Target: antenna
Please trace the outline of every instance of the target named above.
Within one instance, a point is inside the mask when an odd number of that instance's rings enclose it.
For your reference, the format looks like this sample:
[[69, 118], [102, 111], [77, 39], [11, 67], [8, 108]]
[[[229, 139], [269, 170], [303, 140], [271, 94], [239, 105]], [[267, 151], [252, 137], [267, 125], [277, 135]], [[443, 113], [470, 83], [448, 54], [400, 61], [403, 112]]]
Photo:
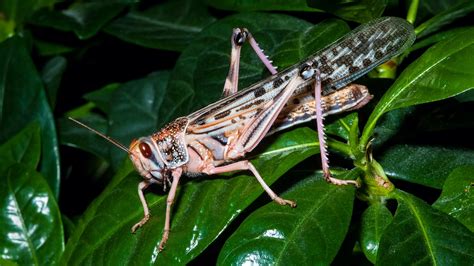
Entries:
[[75, 119], [71, 117], [68, 117], [68, 119], [91, 131], [105, 139], [113, 144], [119, 148], [123, 150], [128, 153], [130, 153], [130, 152], [127, 147], [126, 147], [122, 144], [116, 140], [94, 129]]

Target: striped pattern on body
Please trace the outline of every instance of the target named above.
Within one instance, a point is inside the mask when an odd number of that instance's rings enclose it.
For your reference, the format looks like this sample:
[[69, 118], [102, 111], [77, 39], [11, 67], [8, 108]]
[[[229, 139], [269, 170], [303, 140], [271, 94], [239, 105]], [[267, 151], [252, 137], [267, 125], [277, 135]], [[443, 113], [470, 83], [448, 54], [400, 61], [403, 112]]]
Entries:
[[[230, 136], [232, 131], [240, 130], [263, 112], [285, 89], [291, 79], [300, 72], [302, 68], [309, 64], [320, 70], [324, 96], [335, 92], [389, 59], [399, 54], [413, 43], [415, 38], [412, 25], [403, 19], [391, 17], [385, 17], [360, 26], [337, 41], [311, 56], [305, 61], [293, 66], [230, 96], [220, 100], [188, 116], [190, 122], [186, 134], [206, 135], [222, 140], [222, 143], [226, 143], [226, 136]], [[300, 84], [294, 95], [304, 95], [308, 97], [308, 91], [312, 90], [311, 85], [313, 81], [309, 80]], [[309, 119], [305, 119], [297, 122], [301, 123]], [[336, 109], [331, 113], [337, 113]]]

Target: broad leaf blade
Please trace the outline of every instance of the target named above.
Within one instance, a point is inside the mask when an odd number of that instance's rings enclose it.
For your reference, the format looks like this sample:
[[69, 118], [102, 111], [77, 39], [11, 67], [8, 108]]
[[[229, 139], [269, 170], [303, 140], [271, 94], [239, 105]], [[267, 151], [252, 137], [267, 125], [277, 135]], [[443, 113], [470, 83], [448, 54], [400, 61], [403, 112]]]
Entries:
[[283, 208], [274, 203], [269, 203], [251, 214], [227, 241], [221, 251], [218, 261], [218, 265], [243, 265], [247, 264], [282, 265], [296, 264], [305, 265], [329, 265], [334, 258], [347, 232], [352, 214], [352, 210], [355, 188], [350, 186], [336, 186], [328, 183], [318, 175], [304, 180], [293, 186], [291, 190], [283, 194], [282, 197], [296, 200], [298, 205], [295, 209]]
[[0, 83], [0, 142], [3, 142], [15, 134], [33, 120], [39, 122], [41, 129], [42, 151], [41, 168], [41, 172], [45, 177], [55, 195], [59, 196], [59, 184], [60, 180], [59, 165], [59, 156], [56, 132], [53, 116], [45, 94], [42, 82], [38, 74], [22, 39], [15, 37], [0, 43], [0, 76], [2, 76]]
[[207, 11], [207, 7], [201, 1], [191, 0], [172, 0], [143, 11], [132, 11], [125, 16], [114, 21], [105, 28], [106, 32], [126, 41], [147, 47], [159, 49], [163, 49], [175, 51], [181, 51], [187, 46], [204, 27], [215, 21], [215, 18]]
[[[109, 157], [107, 146], [112, 145], [101, 137], [93, 133], [70, 120], [65, 118], [59, 119], [59, 135], [61, 140], [61, 144], [82, 149], [105, 159]], [[80, 121], [100, 132], [106, 132], [107, 128], [107, 120], [100, 116], [95, 114], [87, 115], [89, 116], [77, 118]]]
[[474, 2], [470, 1], [465, 1], [452, 6], [423, 23], [416, 28], [415, 31], [417, 33], [417, 37], [420, 38], [438, 30], [440, 28], [450, 23], [456, 19], [463, 17], [470, 13], [474, 10]]
[[377, 18], [381, 16], [387, 4], [388, 0], [354, 0], [350, 1], [340, 0], [307, 0], [309, 6], [320, 9], [346, 20], [353, 21], [360, 23], [365, 23], [369, 21]]
[[12, 0], [2, 0], [0, 3], [0, 14], [2, 14], [0, 17], [0, 43], [7, 38], [14, 36], [15, 30], [22, 29], [24, 21], [28, 19], [36, 10], [46, 6], [51, 7], [56, 0], [26, 0], [22, 1]]
[[306, 0], [300, 0], [288, 1], [276, 0], [258, 1], [246, 0], [242, 1], [232, 0], [205, 0], [208, 4], [215, 8], [227, 10], [240, 11], [268, 11], [272, 10], [287, 11], [319, 11], [315, 9], [308, 7]]
[[360, 229], [359, 240], [362, 250], [367, 258], [370, 262], [375, 263], [376, 261], [378, 250], [379, 250], [380, 240], [385, 229], [391, 222], [393, 218], [391, 213], [386, 206], [380, 203], [375, 203], [365, 210], [362, 215]]
[[463, 224], [473, 232], [474, 232], [474, 190], [473, 186], [474, 174], [474, 165], [457, 168], [453, 171], [451, 173], [444, 183], [443, 190], [440, 196], [433, 205], [433, 207], [442, 211], [450, 215]]
[[12, 165], [18, 163], [22, 163], [32, 169], [36, 169], [38, 165], [40, 158], [41, 151], [40, 134], [40, 129], [38, 124], [33, 122], [23, 129], [17, 134], [4, 143], [0, 147], [0, 173], [2, 173], [8, 169]]
[[67, 61], [65, 57], [59, 56], [55, 56], [47, 62], [42, 70], [41, 76], [44, 82], [49, 102], [50, 106], [54, 109], [56, 105], [56, 101], [58, 89], [59, 89], [63, 73], [66, 69], [67, 65]]
[[467, 28], [461, 31], [453, 38], [440, 42], [429, 49], [419, 58], [403, 71], [403, 72], [378, 103], [370, 117], [363, 132], [361, 144], [365, 146], [371, 135], [377, 121], [383, 114], [391, 110], [423, 103], [436, 101], [451, 97], [461, 93], [474, 87], [474, 28]]
[[63, 31], [74, 31], [77, 36], [81, 39], [86, 39], [96, 35], [99, 30], [108, 22], [122, 11], [127, 4], [128, 3], [113, 2], [97, 2], [92, 1], [88, 2], [75, 2], [65, 9], [60, 11], [56, 10], [44, 9], [37, 12], [32, 18], [30, 22], [39, 26], [51, 27]]
[[474, 255], [471, 250], [474, 250], [474, 234], [456, 220], [450, 216], [433, 208], [421, 200], [407, 193], [397, 190], [396, 195], [398, 202], [398, 207], [392, 223], [388, 226], [383, 235], [381, 241], [377, 259], [377, 265], [400, 265], [415, 264], [438, 265], [472, 265], [474, 262]]
[[402, 180], [435, 188], [441, 189], [445, 180], [452, 171], [459, 166], [470, 165], [474, 165], [474, 152], [470, 150], [465, 150], [449, 148], [402, 145], [397, 145], [385, 151], [381, 158], [380, 163], [383, 167], [386, 174], [393, 178]]
[[[164, 101], [163, 97], [169, 78], [169, 71], [162, 71], [151, 74], [143, 79], [128, 82], [123, 84], [111, 94], [110, 107], [108, 115], [109, 126], [108, 131], [111, 136], [127, 146], [134, 139], [144, 136], [153, 134], [168, 121], [164, 121], [158, 115], [158, 109], [163, 107], [162, 102]], [[127, 155], [123, 152], [117, 153], [117, 149], [111, 145], [108, 145], [110, 163], [116, 168]]]
[[57, 263], [64, 248], [64, 238], [62, 225], [59, 210], [54, 197], [49, 188], [47, 183], [41, 174], [37, 173], [34, 169], [21, 164], [17, 164], [12, 166], [9, 170], [2, 172], [0, 179], [3, 184], [0, 188], [0, 208], [1, 212], [0, 227], [0, 233], [2, 248], [0, 252], [0, 256], [4, 259], [12, 260], [22, 265], [53, 265]]

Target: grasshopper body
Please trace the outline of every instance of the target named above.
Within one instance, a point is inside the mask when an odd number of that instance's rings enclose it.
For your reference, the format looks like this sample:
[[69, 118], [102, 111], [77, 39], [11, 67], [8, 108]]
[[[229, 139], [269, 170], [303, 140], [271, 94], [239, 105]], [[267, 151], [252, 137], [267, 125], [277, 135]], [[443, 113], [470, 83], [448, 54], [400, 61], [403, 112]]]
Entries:
[[[239, 170], [248, 170], [252, 172], [271, 198], [280, 204], [295, 207], [294, 202], [280, 198], [270, 189], [250, 162], [244, 159], [245, 154], [253, 150], [266, 135], [317, 118], [319, 127], [322, 123], [321, 116], [356, 109], [366, 104], [372, 98], [365, 86], [348, 84], [409, 47], [414, 42], [414, 33], [411, 25], [402, 19], [389, 17], [378, 19], [361, 26], [332, 44], [303, 61], [277, 73], [269, 61], [265, 60], [249, 32], [244, 29], [234, 29], [232, 40], [232, 52], [231, 69], [224, 88], [224, 98], [185, 117], [178, 118], [153, 135], [134, 140], [127, 151], [136, 169], [144, 179], [139, 185], [138, 190], [144, 210], [144, 218], [132, 228], [133, 232], [146, 223], [149, 218], [149, 210], [142, 191], [151, 184], [171, 185], [168, 195], [165, 226], [160, 250], [169, 236], [171, 208], [180, 177], [184, 174], [190, 175], [213, 174]], [[237, 91], [239, 47], [247, 38], [254, 49], [273, 75], [241, 91]], [[329, 177], [329, 181], [339, 185], [347, 183]], [[321, 144], [323, 140], [323, 130], [319, 131]], [[325, 157], [325, 150], [321, 147], [321, 156]]]

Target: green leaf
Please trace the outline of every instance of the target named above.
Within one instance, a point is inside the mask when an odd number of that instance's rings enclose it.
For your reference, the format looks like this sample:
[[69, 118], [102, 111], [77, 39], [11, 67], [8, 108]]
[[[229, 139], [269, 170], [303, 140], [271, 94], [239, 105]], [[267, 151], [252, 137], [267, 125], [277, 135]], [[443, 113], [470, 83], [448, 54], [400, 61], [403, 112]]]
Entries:
[[370, 206], [363, 213], [361, 219], [360, 231], [359, 236], [359, 240], [362, 250], [369, 261], [375, 264], [381, 238], [384, 231], [391, 222], [393, 218], [391, 213], [386, 206], [381, 203], [377, 203]]
[[318, 12], [323, 11], [330, 13], [344, 19], [361, 23], [367, 22], [375, 18], [380, 17], [385, 8], [387, 1], [373, 0], [341, 1], [315, 0], [303, 0], [289, 1], [277, 0], [257, 1], [245, 0], [241, 1], [231, 0], [207, 0], [207, 3], [216, 8], [220, 9], [244, 12], [253, 11], [314, 11]]
[[[121, 84], [117, 83], [113, 83], [105, 86], [97, 90], [88, 93], [83, 96], [85, 99], [91, 102], [104, 113], [107, 114], [110, 112], [110, 109], [113, 92], [120, 88]], [[125, 99], [123, 100], [127, 100], [129, 99]]]
[[[123, 84], [111, 84], [91, 93], [86, 94], [85, 98], [91, 101], [102, 111], [106, 113], [109, 119], [105, 119], [101, 116], [89, 113], [85, 116], [78, 119], [98, 131], [110, 136], [126, 146], [134, 139], [142, 136], [151, 134], [164, 125], [165, 121], [157, 115], [158, 109], [162, 107], [163, 98], [170, 73], [166, 71], [162, 71], [151, 74], [144, 78], [127, 82]], [[125, 152], [119, 152], [115, 146], [89, 131], [70, 121], [61, 121], [61, 137], [63, 144], [74, 146], [93, 153], [108, 161], [116, 169], [127, 155]]]
[[419, 58], [403, 71], [403, 72], [378, 103], [368, 120], [363, 132], [360, 146], [365, 147], [379, 118], [386, 112], [399, 108], [445, 99], [461, 93], [474, 87], [474, 28], [468, 28], [463, 31], [461, 31], [452, 39], [446, 40], [438, 43], [429, 49]]
[[315, 8], [328, 12], [343, 19], [360, 23], [365, 23], [370, 21], [381, 16], [387, 4], [387, 0], [357, 0], [353, 1], [339, 0], [307, 0], [308, 6]]
[[59, 43], [44, 41], [38, 39], [34, 39], [34, 43], [35, 47], [37, 50], [39, 55], [47, 57], [48, 56], [55, 56], [73, 51], [74, 49], [73, 47], [67, 46]]
[[[113, 144], [111, 144], [101, 137], [97, 135], [68, 119], [64, 118], [59, 119], [59, 135], [61, 140], [61, 144], [82, 149], [104, 159], [109, 159], [108, 146]], [[88, 116], [77, 118], [79, 120], [83, 123], [100, 132], [106, 132], [107, 128], [107, 120], [101, 116], [94, 114], [89, 114]]]
[[208, 4], [215, 8], [227, 10], [238, 11], [242, 12], [249, 11], [271, 11], [269, 10], [278, 11], [319, 11], [316, 9], [308, 7], [306, 0], [296, 0], [292, 1], [278, 0], [254, 1], [250, 0], [239, 0], [241, 1], [233, 0], [205, 0]]
[[24, 164], [17, 164], [12, 166], [9, 170], [3, 172], [1, 178], [2, 186], [0, 186], [0, 208], [1, 212], [0, 227], [0, 241], [2, 247], [0, 255], [3, 259], [12, 260], [21, 265], [53, 265], [58, 262], [60, 256], [64, 248], [64, 241], [63, 230], [59, 210], [55, 198], [43, 176]]
[[[113, 264], [133, 259], [138, 264], [154, 262], [161, 264], [178, 263], [182, 264], [190, 261], [202, 252], [208, 245], [214, 241], [231, 222], [264, 191], [254, 177], [245, 172], [240, 172], [228, 177], [204, 177], [197, 180], [183, 180], [174, 206], [171, 224], [172, 230], [166, 248], [162, 253], [156, 254], [157, 245], [161, 239], [166, 203], [166, 196], [159, 189], [150, 191], [146, 196], [152, 216], [149, 222], [134, 235], [130, 234], [130, 227], [142, 218], [143, 214], [136, 187], [141, 178], [136, 173], [128, 174], [131, 170], [130, 162], [127, 167], [123, 168], [106, 189], [90, 206], [79, 223], [66, 248], [63, 264], [81, 264], [93, 261], [109, 261]], [[271, 146], [252, 162], [269, 185], [300, 161], [317, 152], [317, 143], [312, 142], [314, 134], [312, 130], [301, 128], [275, 138]], [[280, 161], [277, 166], [268, 162], [276, 160]]]
[[474, 250], [474, 234], [456, 220], [450, 216], [433, 208], [421, 200], [407, 193], [398, 190], [395, 195], [398, 201], [398, 207], [392, 222], [383, 233], [380, 245], [377, 260], [377, 265], [405, 265], [412, 264], [435, 265], [472, 265], [474, 262], [474, 255], [471, 250]]
[[474, 11], [474, 2], [470, 1], [464, 1], [466, 2], [461, 2], [452, 6], [445, 10], [437, 14], [433, 17], [427, 21], [419, 25], [415, 30], [418, 39], [428, 35], [433, 32], [457, 19], [465, 16], [473, 11]]
[[118, 19], [109, 24], [105, 29], [106, 32], [115, 36], [125, 41], [146, 47], [176, 51], [182, 51], [195, 37], [203, 28], [215, 21], [215, 19], [208, 11], [206, 6], [199, 1], [193, 0], [173, 0], [152, 7], [144, 11], [132, 11], [125, 16]]
[[422, 146], [398, 145], [390, 148], [382, 155], [379, 161], [383, 167], [386, 174], [393, 178], [402, 180], [435, 188], [441, 189], [448, 175], [456, 168], [460, 166], [470, 165], [474, 165], [474, 152], [471, 150], [466, 150], [449, 148]]
[[46, 89], [47, 95], [49, 100], [50, 106], [54, 109], [56, 104], [57, 92], [60, 86], [62, 76], [67, 67], [67, 63], [66, 58], [60, 56], [56, 56], [51, 59], [47, 62], [43, 68], [41, 73]]
[[0, 3], [0, 42], [14, 35], [15, 29], [21, 29], [23, 22], [27, 19], [37, 10], [43, 7], [50, 7], [54, 4], [56, 0], [24, 0], [20, 1], [14, 0], [2, 0]]
[[402, 127], [404, 121], [406, 117], [410, 115], [414, 111], [415, 107], [408, 107], [406, 108], [393, 110], [388, 112], [382, 116], [374, 130], [374, 136], [373, 143], [374, 147], [380, 146], [397, 135]]
[[352, 214], [352, 210], [355, 190], [353, 186], [336, 186], [328, 183], [318, 175], [303, 180], [282, 195], [285, 199], [296, 199], [298, 205], [296, 209], [283, 208], [275, 204], [268, 204], [254, 212], [242, 223], [236, 231], [226, 242], [219, 255], [218, 265], [243, 265], [247, 264], [268, 265], [329, 265], [334, 258], [347, 233]]
[[326, 134], [331, 135], [339, 136], [340, 137], [347, 141], [349, 140], [349, 135], [352, 125], [359, 120], [358, 119], [357, 113], [351, 113], [349, 114], [334, 121], [326, 126], [325, 125]]
[[33, 122], [23, 129], [17, 134], [4, 143], [0, 147], [0, 161], [2, 162], [0, 165], [0, 173], [2, 173], [8, 169], [12, 165], [16, 163], [22, 163], [32, 169], [36, 169], [38, 165], [40, 158], [41, 149], [40, 136], [40, 129], [37, 123]]
[[474, 232], [474, 190], [473, 186], [474, 174], [474, 165], [457, 168], [453, 170], [446, 180], [443, 187], [442, 193], [435, 203], [433, 203], [433, 207], [442, 211], [450, 215], [458, 220], [473, 232]]
[[29, 22], [38, 26], [49, 27], [64, 31], [74, 31], [80, 39], [86, 39], [96, 35], [99, 30], [107, 23], [121, 12], [128, 3], [112, 2], [92, 2], [76, 2], [71, 4], [67, 9], [61, 10], [43, 9], [35, 13]]
[[[127, 146], [132, 140], [146, 135], [150, 135], [155, 132], [164, 125], [167, 121], [163, 121], [161, 117], [157, 116], [159, 108], [163, 108], [163, 96], [168, 83], [169, 75], [168, 70], [154, 73], [143, 79], [128, 82], [122, 85], [113, 92], [111, 96], [108, 116], [109, 120], [108, 134], [115, 139]], [[123, 152], [117, 152], [117, 148], [109, 143], [103, 148], [107, 147], [109, 162], [116, 168], [123, 160], [128, 155]]]
[[0, 83], [0, 143], [11, 137], [32, 121], [38, 121], [41, 128], [41, 141], [42, 145], [41, 172], [45, 177], [52, 190], [57, 197], [59, 193], [60, 172], [59, 171], [59, 156], [56, 132], [53, 116], [45, 94], [42, 82], [35, 68], [22, 39], [15, 37], [7, 40], [0, 44], [0, 76], [2, 76]]

